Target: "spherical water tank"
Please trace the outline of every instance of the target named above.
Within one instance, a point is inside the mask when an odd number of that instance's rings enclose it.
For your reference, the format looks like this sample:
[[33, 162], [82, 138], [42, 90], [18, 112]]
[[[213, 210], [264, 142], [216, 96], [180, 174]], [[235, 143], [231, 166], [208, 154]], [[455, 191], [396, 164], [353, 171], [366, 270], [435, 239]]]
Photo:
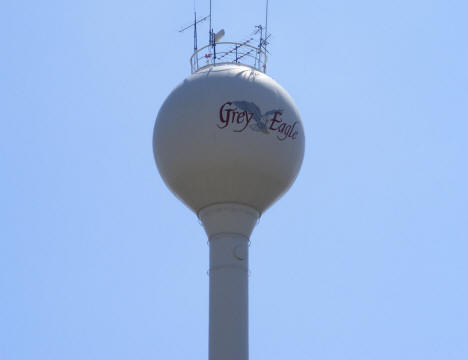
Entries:
[[304, 152], [304, 129], [297, 109], [291, 97], [280, 85], [267, 75], [250, 67], [236, 64], [228, 64], [207, 67], [193, 74], [176, 87], [164, 102], [158, 114], [154, 128], [153, 147], [156, 162], [160, 173], [168, 187], [190, 208], [196, 213], [208, 206], [221, 203], [236, 203], [246, 205], [262, 213], [292, 185], [300, 169]]

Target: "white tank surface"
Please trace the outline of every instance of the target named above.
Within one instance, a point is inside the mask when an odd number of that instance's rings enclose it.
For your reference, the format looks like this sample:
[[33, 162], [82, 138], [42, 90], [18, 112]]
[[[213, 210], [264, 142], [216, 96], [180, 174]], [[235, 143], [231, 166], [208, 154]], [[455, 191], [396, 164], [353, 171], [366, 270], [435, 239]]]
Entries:
[[196, 72], [176, 87], [164, 102], [158, 114], [154, 130], [153, 149], [159, 171], [168, 187], [190, 208], [198, 215], [202, 209], [215, 204], [232, 203], [246, 205], [261, 214], [292, 185], [300, 169], [304, 152], [304, 130], [299, 113], [291, 97], [280, 85], [267, 75], [252, 68], [238, 64], [228, 64], [207, 67]]

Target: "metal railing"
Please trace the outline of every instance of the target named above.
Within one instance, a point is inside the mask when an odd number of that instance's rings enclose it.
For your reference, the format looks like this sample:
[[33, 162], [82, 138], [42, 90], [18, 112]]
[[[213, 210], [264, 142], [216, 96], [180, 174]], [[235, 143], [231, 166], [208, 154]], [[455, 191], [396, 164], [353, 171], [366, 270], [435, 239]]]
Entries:
[[232, 64], [232, 63], [245, 65], [265, 73], [266, 72], [267, 54], [261, 49], [245, 43], [229, 42], [219, 42], [212, 45], [207, 45], [197, 50], [190, 58], [191, 70], [192, 74], [204, 68], [215, 65], [226, 64]]

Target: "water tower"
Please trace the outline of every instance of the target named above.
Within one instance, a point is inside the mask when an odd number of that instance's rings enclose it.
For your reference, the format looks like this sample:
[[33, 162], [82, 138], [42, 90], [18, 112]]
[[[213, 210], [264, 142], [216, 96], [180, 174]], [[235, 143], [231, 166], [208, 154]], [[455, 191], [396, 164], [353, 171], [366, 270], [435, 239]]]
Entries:
[[287, 191], [294, 181], [300, 169], [304, 152], [304, 131], [299, 113], [292, 99], [282, 87], [265, 73], [267, 57], [266, 46], [268, 37], [265, 27], [257, 27], [260, 37], [259, 46], [253, 46], [249, 40], [241, 43], [219, 41], [224, 31], [215, 34], [211, 28], [210, 16], [209, 45], [197, 50], [196, 37], [197, 18], [194, 23], [194, 53], [190, 61], [192, 74], [173, 90], [163, 104], [157, 116], [154, 129], [153, 146], [156, 163], [161, 175], [169, 189], [197, 215], [208, 235], [210, 254], [209, 277], [209, 360], [248, 360], [248, 252], [251, 232], [265, 210]]

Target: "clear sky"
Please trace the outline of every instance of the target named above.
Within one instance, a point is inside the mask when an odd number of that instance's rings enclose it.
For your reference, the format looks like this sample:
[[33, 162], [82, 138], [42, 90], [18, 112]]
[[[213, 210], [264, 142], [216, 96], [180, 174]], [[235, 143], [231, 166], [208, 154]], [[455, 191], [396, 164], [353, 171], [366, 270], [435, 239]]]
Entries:
[[[302, 116], [306, 132], [306, 153], [301, 173], [289, 193], [264, 214], [252, 236], [250, 290], [250, 359], [431, 360], [468, 359], [468, 66], [468, 2], [460, 0], [308, 1], [270, 1], [271, 54], [268, 73], [292, 95]], [[0, 60], [0, 360], [208, 359], [208, 251], [205, 234], [196, 217], [167, 190], [154, 166], [151, 143], [154, 120], [165, 97], [190, 73], [189, 60], [192, 49], [192, 32], [180, 34], [176, 30], [192, 20], [193, 1], [37, 1], [3, 0], [0, 6], [1, 55]], [[214, 29], [226, 29], [225, 41], [243, 40], [264, 18], [264, 1], [213, 1]], [[198, 1], [199, 15], [207, 15], [208, 1]], [[207, 42], [207, 25], [200, 28], [200, 44]]]

